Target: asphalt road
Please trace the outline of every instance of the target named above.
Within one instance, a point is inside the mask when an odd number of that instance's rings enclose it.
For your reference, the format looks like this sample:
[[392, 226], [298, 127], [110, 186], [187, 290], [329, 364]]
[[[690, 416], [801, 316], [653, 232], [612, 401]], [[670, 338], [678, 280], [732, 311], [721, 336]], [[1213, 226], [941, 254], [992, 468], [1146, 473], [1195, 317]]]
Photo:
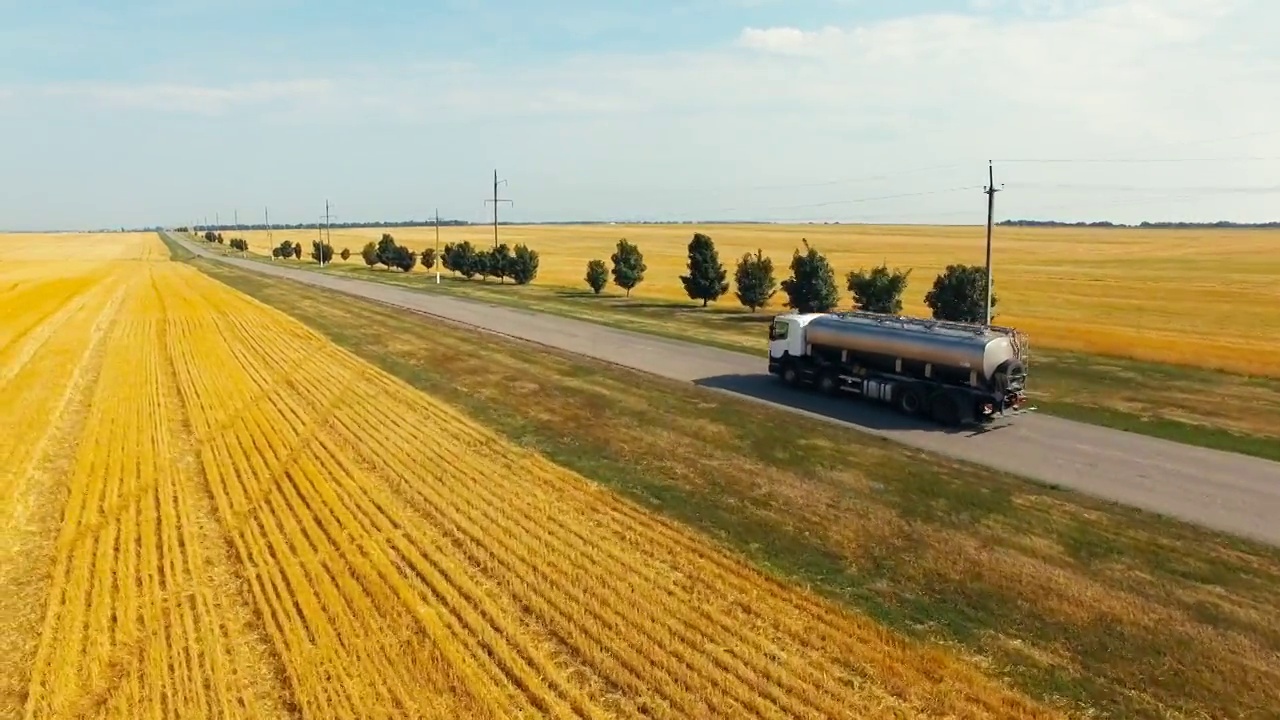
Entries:
[[605, 327], [594, 323], [313, 272], [210, 253], [195, 243], [176, 239], [197, 254], [260, 273], [274, 275], [378, 301], [680, 381], [686, 381], [843, 424], [912, 446], [1196, 523], [1200, 525], [1280, 546], [1280, 464], [1247, 456], [1206, 449], [1038, 414], [1018, 416], [994, 429], [955, 431], [908, 419], [887, 408], [853, 398], [831, 398], [785, 388], [766, 373], [764, 358]]

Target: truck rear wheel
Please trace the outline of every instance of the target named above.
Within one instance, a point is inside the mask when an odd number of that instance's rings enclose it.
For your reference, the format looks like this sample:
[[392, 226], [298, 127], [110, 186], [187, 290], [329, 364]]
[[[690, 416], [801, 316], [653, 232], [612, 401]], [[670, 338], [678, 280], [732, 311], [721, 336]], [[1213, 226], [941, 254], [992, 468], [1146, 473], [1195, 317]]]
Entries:
[[919, 388], [912, 386], [904, 386], [898, 397], [897, 406], [900, 411], [907, 415], [913, 416], [921, 414], [924, 404], [924, 400], [923, 395]]

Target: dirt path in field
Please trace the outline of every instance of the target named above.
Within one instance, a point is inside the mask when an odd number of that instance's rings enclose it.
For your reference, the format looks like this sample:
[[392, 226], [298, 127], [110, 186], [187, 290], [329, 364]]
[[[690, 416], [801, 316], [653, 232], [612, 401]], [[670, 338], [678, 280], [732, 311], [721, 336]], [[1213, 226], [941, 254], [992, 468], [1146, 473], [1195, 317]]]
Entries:
[[767, 375], [763, 358], [611, 328], [587, 322], [422, 292], [208, 253], [201, 246], [172, 237], [198, 255], [256, 272], [278, 276], [414, 310], [426, 314], [681, 381], [686, 381], [839, 423], [919, 448], [1196, 523], [1207, 527], [1280, 545], [1280, 463], [1187, 445], [1043, 415], [1022, 416], [988, 432], [950, 431], [908, 419], [884, 407], [851, 399], [823, 397], [786, 388]]

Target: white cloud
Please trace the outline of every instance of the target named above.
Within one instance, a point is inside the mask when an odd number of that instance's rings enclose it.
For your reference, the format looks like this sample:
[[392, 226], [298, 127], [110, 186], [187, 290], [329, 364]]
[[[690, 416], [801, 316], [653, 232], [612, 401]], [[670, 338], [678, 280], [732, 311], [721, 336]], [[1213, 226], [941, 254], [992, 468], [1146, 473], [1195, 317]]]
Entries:
[[744, 29], [738, 39], [738, 45], [744, 48], [786, 55], [812, 55], [822, 52], [824, 48], [832, 48], [845, 39], [843, 31], [835, 27], [826, 27], [817, 31], [805, 31], [790, 27], [775, 27], [766, 29], [748, 28]]
[[132, 85], [104, 83], [72, 83], [49, 85], [41, 89], [43, 94], [56, 97], [83, 97], [105, 106], [125, 108], [211, 114], [222, 114], [238, 106], [251, 105], [263, 105], [321, 99], [333, 90], [332, 84], [326, 80], [292, 80], [288, 81], [264, 81], [230, 85], [221, 87], [173, 83]]

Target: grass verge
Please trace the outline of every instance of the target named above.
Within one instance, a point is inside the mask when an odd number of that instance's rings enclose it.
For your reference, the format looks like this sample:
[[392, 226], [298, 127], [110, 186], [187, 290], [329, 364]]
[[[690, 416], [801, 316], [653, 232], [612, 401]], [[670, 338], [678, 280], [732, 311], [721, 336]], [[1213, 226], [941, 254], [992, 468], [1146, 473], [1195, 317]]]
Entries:
[[[1033, 337], [1032, 396], [1042, 412], [1078, 421], [1194, 445], [1280, 461], [1280, 379], [1242, 376], [1217, 371], [1035, 348]], [[340, 263], [323, 270], [302, 261], [301, 268], [391, 284], [420, 291], [438, 292], [584, 320], [600, 324], [738, 351], [764, 353], [766, 324], [772, 313], [765, 310], [754, 314], [727, 307], [700, 308], [698, 304], [635, 298], [539, 285], [521, 286], [443, 276], [438, 286], [430, 273], [403, 274], [369, 269], [360, 264]], [[270, 260], [250, 254], [252, 259]]]
[[1280, 705], [1280, 551], [1063, 491], [1042, 488], [1007, 475], [909, 450], [834, 426], [702, 389], [440, 323], [371, 302], [332, 294], [301, 284], [196, 259], [203, 271], [295, 318], [421, 390], [462, 407], [483, 423], [658, 512], [691, 525], [770, 571], [813, 588], [904, 633], [946, 644], [1032, 695], [1083, 714], [1117, 718], [1258, 717]]

